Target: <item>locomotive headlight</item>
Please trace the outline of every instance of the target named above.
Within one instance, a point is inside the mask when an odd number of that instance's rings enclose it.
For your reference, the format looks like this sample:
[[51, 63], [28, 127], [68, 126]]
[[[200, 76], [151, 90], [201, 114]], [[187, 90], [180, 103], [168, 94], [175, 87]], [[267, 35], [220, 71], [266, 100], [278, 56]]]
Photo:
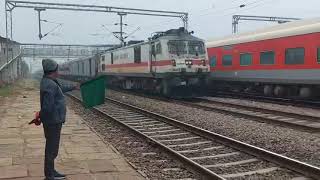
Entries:
[[206, 66], [206, 60], [204, 59], [201, 60], [203, 66]]
[[187, 60], [186, 59], [185, 64], [190, 66], [191, 65], [193, 64], [192, 60]]
[[172, 62], [172, 66], [176, 66], [176, 61], [174, 59], [170, 62]]

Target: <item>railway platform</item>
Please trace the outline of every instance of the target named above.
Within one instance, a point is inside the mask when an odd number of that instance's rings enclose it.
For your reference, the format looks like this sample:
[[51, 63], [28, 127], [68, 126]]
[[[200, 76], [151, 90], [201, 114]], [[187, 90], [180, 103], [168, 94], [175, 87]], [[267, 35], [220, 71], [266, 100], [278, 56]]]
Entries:
[[[45, 141], [42, 126], [28, 125], [28, 122], [34, 118], [34, 112], [39, 110], [39, 91], [36, 87], [35, 82], [30, 80], [24, 80], [17, 83], [8, 97], [0, 97], [0, 180], [36, 180], [44, 179], [43, 175], [44, 145]], [[144, 179], [130, 164], [126, 159], [119, 154], [116, 149], [106, 142], [99, 138], [100, 137], [86, 125], [80, 116], [76, 115], [72, 110], [68, 109], [67, 120], [63, 127], [59, 154], [56, 163], [56, 169], [67, 175], [67, 180], [126, 180], [140, 180]]]

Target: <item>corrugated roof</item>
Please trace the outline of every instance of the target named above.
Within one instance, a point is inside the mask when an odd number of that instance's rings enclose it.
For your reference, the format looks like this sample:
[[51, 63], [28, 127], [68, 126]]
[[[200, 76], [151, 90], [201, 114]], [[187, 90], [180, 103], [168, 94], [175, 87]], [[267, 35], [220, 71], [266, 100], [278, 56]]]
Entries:
[[[0, 42], [6, 42], [7, 39], [4, 37], [0, 36]], [[10, 39], [10, 42], [18, 44], [21, 44], [15, 41], [11, 41]]]
[[256, 41], [286, 37], [304, 34], [308, 34], [313, 33], [320, 32], [320, 18], [313, 18], [315, 19], [302, 20], [291, 22], [270, 27], [258, 30], [251, 32], [243, 33], [226, 37], [218, 39], [212, 40], [208, 40], [206, 44], [208, 48], [213, 47], [218, 47], [223, 46], [243, 43]]

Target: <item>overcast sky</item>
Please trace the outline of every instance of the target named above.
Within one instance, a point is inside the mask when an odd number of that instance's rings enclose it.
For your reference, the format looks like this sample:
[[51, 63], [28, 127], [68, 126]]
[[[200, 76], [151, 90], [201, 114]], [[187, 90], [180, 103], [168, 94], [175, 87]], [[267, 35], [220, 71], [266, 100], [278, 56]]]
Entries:
[[[98, 0], [38, 0], [36, 1], [49, 2], [72, 3], [102, 5], [152, 9], [159, 10], [182, 11], [188, 12], [190, 17], [190, 24], [189, 29], [194, 30], [196, 35], [204, 39], [219, 37], [225, 36], [231, 34], [231, 18], [233, 14], [276, 16], [307, 18], [319, 17], [320, 0], [308, 0], [304, 1], [298, 0], [200, 0], [196, 1], [192, 0]], [[32, 9], [28, 9], [16, 8], [13, 15], [14, 40], [21, 42], [46, 43], [62, 43], [85, 44], [100, 44], [115, 43], [119, 42], [101, 25], [106, 25], [109, 30], [113, 31], [117, 31], [119, 27], [112, 25], [119, 20], [119, 18], [116, 14], [102, 13], [80, 12], [49, 10], [43, 13], [42, 19], [64, 24], [41, 41], [38, 40], [37, 13]], [[129, 26], [124, 29], [129, 33], [140, 27], [141, 29], [131, 36], [131, 39], [145, 39], [150, 36], [152, 32], [159, 31], [163, 31], [172, 28], [176, 28], [182, 25], [180, 19], [146, 16], [128, 15], [124, 20]], [[274, 23], [266, 22], [241, 22], [240, 27], [241, 32], [252, 30], [266, 26], [274, 25]], [[1, 36], [5, 36], [5, 25], [4, 0], [1, 0], [0, 15], [0, 23], [1, 27], [0, 32]], [[42, 23], [43, 29], [43, 34], [54, 28], [57, 24], [47, 23]], [[246, 4], [246, 8], [238, 8], [242, 4]]]

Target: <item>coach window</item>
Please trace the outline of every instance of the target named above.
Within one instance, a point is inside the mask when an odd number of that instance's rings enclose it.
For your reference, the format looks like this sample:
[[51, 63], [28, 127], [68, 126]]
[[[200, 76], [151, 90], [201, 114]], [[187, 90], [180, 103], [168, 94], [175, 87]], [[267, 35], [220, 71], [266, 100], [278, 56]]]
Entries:
[[303, 48], [289, 48], [291, 49], [286, 49], [285, 62], [285, 64], [291, 65], [298, 64], [304, 64], [305, 53], [305, 49]]
[[77, 68], [77, 73], [79, 76], [80, 72], [80, 64], [81, 63], [77, 62], [78, 70]]
[[90, 77], [92, 73], [92, 68], [91, 70], [92, 64], [92, 59], [90, 57], [89, 62], [89, 73]]
[[271, 65], [275, 63], [275, 55], [274, 51], [269, 51], [267, 52], [261, 52], [260, 55], [260, 64], [265, 65]]
[[232, 66], [232, 55], [224, 55], [222, 61], [223, 66]]
[[210, 56], [210, 67], [215, 67], [216, 65], [216, 56], [212, 56], [211, 58]]
[[105, 56], [101, 56], [101, 61], [105, 61]]
[[141, 46], [137, 46], [135, 47], [134, 48], [134, 63], [141, 63]]
[[82, 74], [84, 74], [85, 70], [85, 65], [83, 61], [82, 63]]
[[317, 62], [320, 63], [320, 47], [318, 48], [317, 49]]
[[248, 53], [243, 53], [245, 54], [240, 54], [240, 65], [243, 66], [248, 66], [252, 64], [252, 54]]

